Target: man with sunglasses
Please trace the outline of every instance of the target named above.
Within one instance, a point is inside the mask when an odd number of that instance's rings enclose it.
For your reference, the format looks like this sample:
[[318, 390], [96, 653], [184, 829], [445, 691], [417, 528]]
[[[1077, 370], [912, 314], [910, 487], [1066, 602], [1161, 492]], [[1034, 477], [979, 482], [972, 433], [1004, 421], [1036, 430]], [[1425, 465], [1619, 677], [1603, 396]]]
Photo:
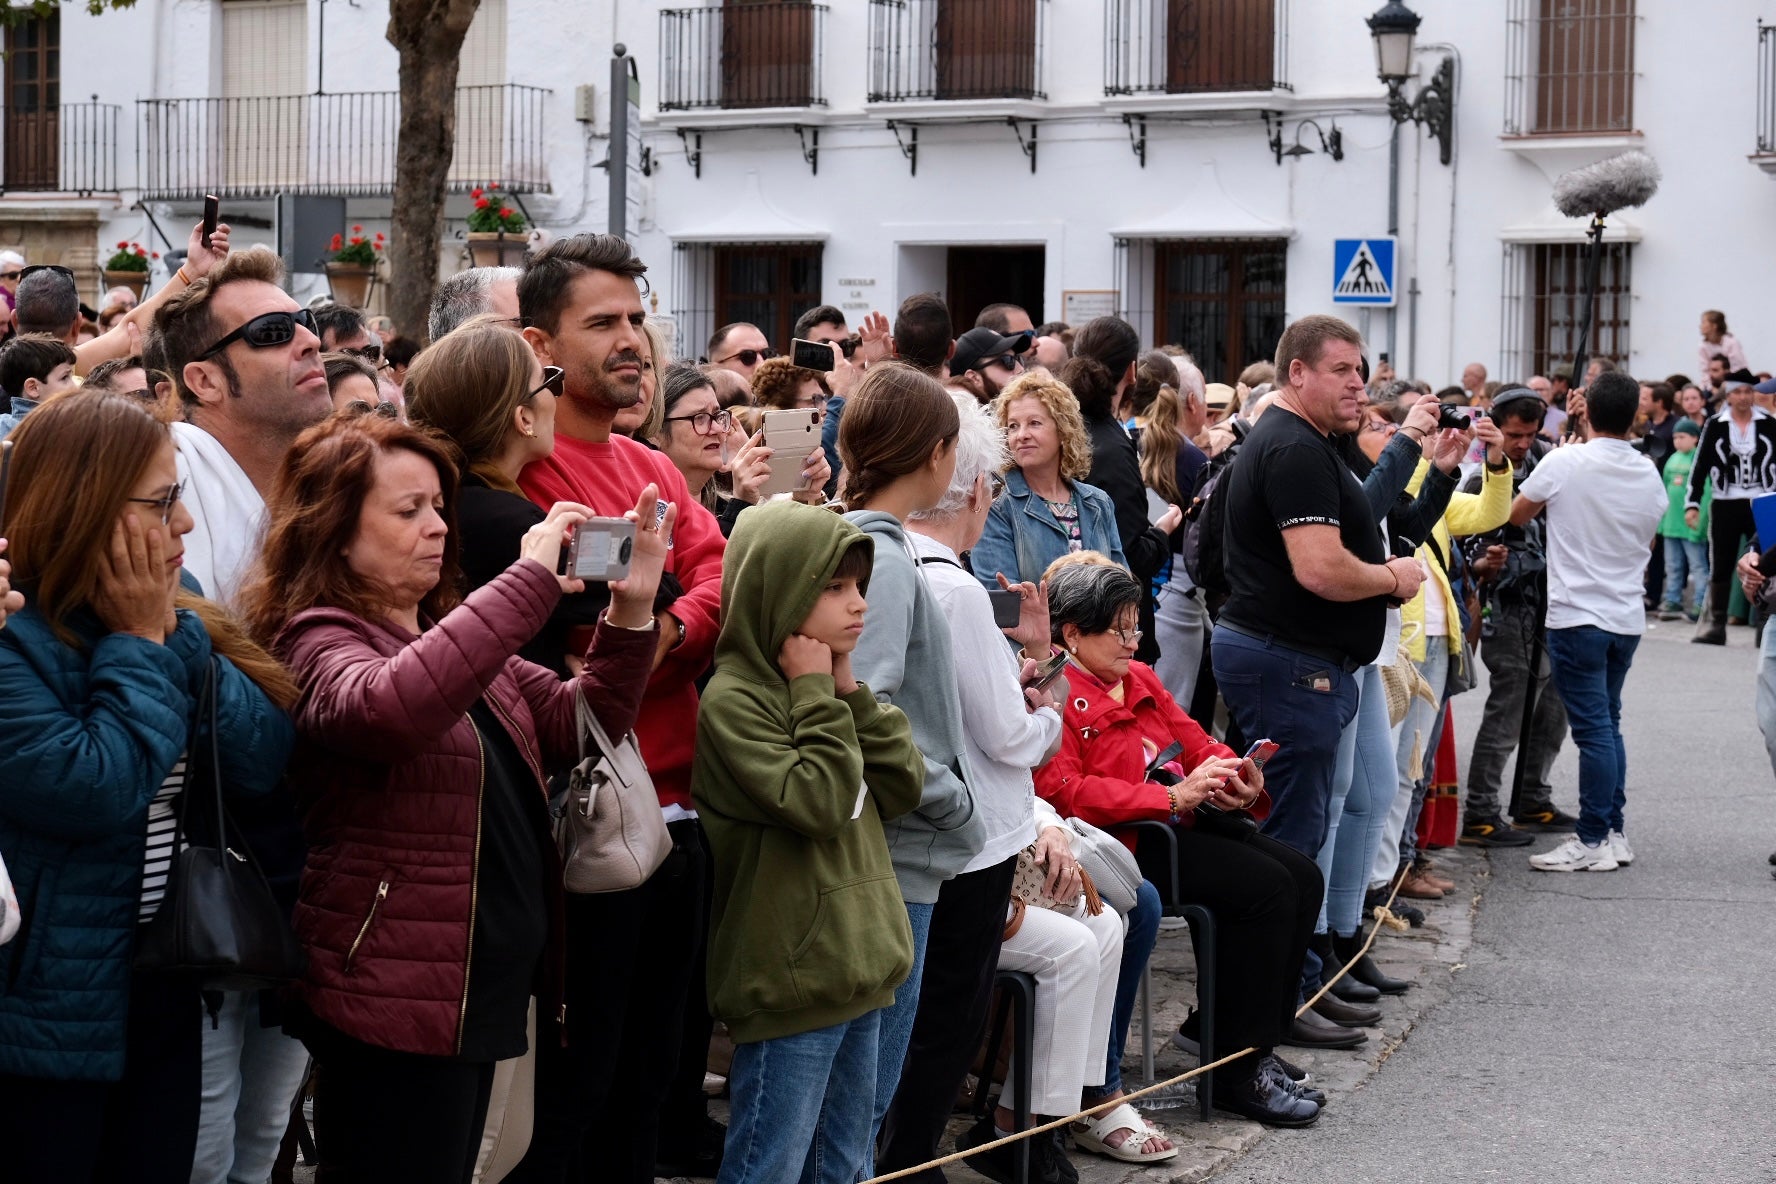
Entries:
[[24, 257], [16, 251], [5, 250], [0, 252], [0, 302], [3, 302], [8, 313], [14, 306], [14, 296], [25, 262]]
[[956, 339], [954, 352], [949, 363], [950, 387], [965, 390], [983, 404], [990, 404], [1003, 389], [1024, 372], [1024, 355], [1032, 339], [1022, 333], [1006, 335], [990, 328], [975, 327]]
[[756, 325], [740, 322], [723, 326], [710, 337], [707, 356], [710, 363], [734, 371], [750, 382], [758, 366], [764, 361], [776, 356], [763, 333]]

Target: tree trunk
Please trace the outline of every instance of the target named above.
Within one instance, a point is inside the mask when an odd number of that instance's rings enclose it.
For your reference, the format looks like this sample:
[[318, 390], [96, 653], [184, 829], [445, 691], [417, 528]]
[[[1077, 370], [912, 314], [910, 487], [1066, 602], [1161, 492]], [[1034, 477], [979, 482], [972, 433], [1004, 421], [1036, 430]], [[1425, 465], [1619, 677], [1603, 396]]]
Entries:
[[480, 0], [392, 0], [386, 38], [399, 51], [400, 122], [398, 132], [389, 261], [391, 273], [388, 310], [398, 334], [413, 340], [424, 340], [430, 303], [437, 282], [446, 185], [455, 149], [455, 100], [460, 50]]

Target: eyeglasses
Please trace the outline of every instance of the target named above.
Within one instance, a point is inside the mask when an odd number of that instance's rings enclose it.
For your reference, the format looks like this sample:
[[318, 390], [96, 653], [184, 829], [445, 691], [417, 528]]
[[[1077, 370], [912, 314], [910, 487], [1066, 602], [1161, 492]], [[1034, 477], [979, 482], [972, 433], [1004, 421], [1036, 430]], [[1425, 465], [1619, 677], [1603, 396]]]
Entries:
[[996, 364], [1008, 370], [1016, 371], [1023, 368], [1023, 362], [1020, 355], [1009, 352], [1002, 355], [982, 359], [974, 369], [982, 369]]
[[1006, 483], [1002, 476], [995, 475], [991, 477], [990, 488], [990, 494], [993, 500], [997, 500], [1003, 493], [1006, 487]]
[[1365, 423], [1360, 430], [1359, 434], [1368, 433], [1382, 433], [1391, 434], [1398, 430], [1398, 425], [1389, 420], [1372, 420]]
[[319, 336], [314, 316], [309, 309], [300, 309], [293, 312], [287, 311], [270, 312], [251, 319], [198, 355], [198, 360], [207, 360], [237, 341], [244, 341], [252, 350], [264, 349], [284, 345], [293, 340], [298, 325]]
[[714, 360], [717, 365], [728, 361], [737, 360], [743, 365], [749, 367], [762, 360], [767, 360], [779, 356], [775, 351], [768, 348], [762, 350], [744, 349], [726, 358]]
[[379, 343], [375, 343], [361, 347], [342, 348], [338, 352], [363, 359], [375, 365], [380, 365], [383, 359], [383, 346]]
[[174, 483], [164, 497], [156, 499], [130, 497], [125, 499], [129, 502], [147, 505], [158, 509], [160, 519], [163, 525], [169, 524], [175, 506], [179, 503], [182, 493], [182, 485]]
[[128, 397], [147, 403], [153, 403], [157, 401], [157, 397], [153, 387], [123, 391], [121, 393]]
[[1144, 631], [1138, 629], [1132, 630], [1127, 630], [1119, 628], [1112, 628], [1109, 632], [1115, 636], [1124, 648], [1137, 648], [1144, 635]]
[[10, 281], [14, 281], [20, 278], [22, 274], [20, 269], [14, 269], [0, 272], [0, 280]]
[[689, 422], [694, 433], [700, 435], [723, 434], [731, 430], [733, 420], [731, 412], [727, 410], [722, 410], [712, 413], [706, 411], [684, 416], [669, 416], [664, 418], [663, 423]]
[[543, 379], [542, 383], [527, 393], [526, 400], [546, 391], [557, 397], [563, 396], [565, 373], [563, 368], [555, 366], [544, 366], [543, 371]]

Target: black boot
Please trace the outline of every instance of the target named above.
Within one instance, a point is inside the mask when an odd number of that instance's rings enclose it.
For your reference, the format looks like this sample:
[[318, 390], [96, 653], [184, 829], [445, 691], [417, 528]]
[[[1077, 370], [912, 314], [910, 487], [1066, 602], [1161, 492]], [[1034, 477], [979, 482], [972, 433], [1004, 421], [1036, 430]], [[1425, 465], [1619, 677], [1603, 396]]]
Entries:
[[1375, 988], [1382, 993], [1393, 995], [1404, 994], [1412, 984], [1408, 981], [1391, 977], [1381, 971], [1366, 952], [1358, 956], [1363, 947], [1363, 934], [1361, 929], [1350, 937], [1336, 936], [1332, 938], [1333, 948], [1341, 963], [1350, 963], [1350, 976]]
[[[1346, 973], [1331, 985], [1330, 994], [1347, 1003], [1366, 1005], [1372, 1004], [1380, 998], [1380, 992], [1370, 985], [1358, 981]], [[1321, 961], [1321, 983], [1330, 979], [1344, 965], [1334, 952], [1330, 933], [1315, 933], [1307, 946]]]

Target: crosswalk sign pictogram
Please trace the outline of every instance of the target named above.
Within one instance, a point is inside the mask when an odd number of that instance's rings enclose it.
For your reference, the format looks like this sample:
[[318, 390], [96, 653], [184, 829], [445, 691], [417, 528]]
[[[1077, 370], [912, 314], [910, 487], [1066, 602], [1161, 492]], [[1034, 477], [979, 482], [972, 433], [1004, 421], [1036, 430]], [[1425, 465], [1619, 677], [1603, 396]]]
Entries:
[[1334, 243], [1333, 303], [1340, 304], [1393, 307], [1396, 303], [1396, 278], [1397, 240], [1389, 235], [1366, 238], [1336, 239]]

